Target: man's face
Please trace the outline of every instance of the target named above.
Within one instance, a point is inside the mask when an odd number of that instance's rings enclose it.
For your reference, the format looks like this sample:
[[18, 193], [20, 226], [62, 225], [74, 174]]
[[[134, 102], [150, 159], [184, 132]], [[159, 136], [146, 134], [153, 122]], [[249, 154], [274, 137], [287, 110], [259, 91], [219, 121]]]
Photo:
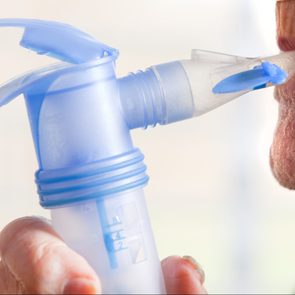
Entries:
[[[275, 93], [275, 97], [279, 103], [279, 118], [270, 153], [270, 164], [274, 175], [281, 184], [286, 187], [291, 189], [295, 189], [295, 75], [285, 84], [276, 88]], [[281, 50], [286, 51], [295, 50], [295, 0], [278, 0], [276, 12], [277, 14], [277, 30], [278, 44]]]

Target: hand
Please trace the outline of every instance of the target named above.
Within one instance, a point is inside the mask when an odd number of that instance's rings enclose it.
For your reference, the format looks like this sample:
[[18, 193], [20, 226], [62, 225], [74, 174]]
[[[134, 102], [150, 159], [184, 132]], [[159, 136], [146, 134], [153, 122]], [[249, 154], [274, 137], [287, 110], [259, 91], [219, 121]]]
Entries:
[[[284, 186], [291, 189], [295, 189], [295, 75], [285, 84], [276, 88], [275, 95], [276, 98], [279, 103], [279, 118], [273, 142], [270, 153], [270, 162], [273, 173], [280, 183]], [[278, 44], [281, 50], [286, 51], [291, 50], [295, 50], [295, 1], [291, 0], [284, 0], [280, 1], [277, 1], [277, 30]]]
[[[100, 282], [95, 273], [84, 259], [68, 247], [63, 242], [48, 222], [42, 219], [34, 217], [26, 217], [17, 220], [11, 223], [4, 229], [0, 235], [0, 294], [93, 294], [101, 294], [101, 289]], [[162, 263], [165, 281], [168, 293], [173, 294], [205, 294], [206, 292], [203, 286], [204, 278], [203, 270], [189, 257], [184, 258], [173, 256], [165, 259]]]

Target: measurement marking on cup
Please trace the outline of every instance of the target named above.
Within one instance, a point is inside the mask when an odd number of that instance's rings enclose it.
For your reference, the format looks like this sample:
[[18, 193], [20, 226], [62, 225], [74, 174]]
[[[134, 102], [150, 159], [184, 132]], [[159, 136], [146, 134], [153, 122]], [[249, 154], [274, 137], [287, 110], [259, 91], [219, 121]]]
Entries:
[[129, 264], [137, 264], [147, 260], [147, 254], [141, 227], [140, 225], [140, 220], [137, 208], [135, 203], [122, 204], [112, 210], [107, 211], [104, 201], [97, 201], [97, 206], [103, 234], [104, 243], [111, 269], [115, 269], [121, 266]]
[[[116, 252], [120, 251], [125, 249], [124, 240], [119, 238], [124, 236], [119, 232], [123, 231], [123, 227], [122, 223], [118, 215], [112, 216], [109, 220], [107, 213], [104, 199], [96, 202], [102, 229], [104, 242], [109, 260], [110, 266], [114, 269], [118, 267], [118, 261], [116, 256]], [[111, 219], [111, 223], [109, 222]]]
[[105, 239], [107, 249], [112, 252], [116, 252], [124, 250], [127, 250], [128, 248], [125, 241], [126, 238], [124, 234], [124, 230], [122, 228], [115, 230], [106, 232], [104, 237]]
[[119, 217], [120, 216], [116, 216], [112, 217], [112, 223], [106, 226], [111, 227], [118, 225], [122, 225], [122, 223]]

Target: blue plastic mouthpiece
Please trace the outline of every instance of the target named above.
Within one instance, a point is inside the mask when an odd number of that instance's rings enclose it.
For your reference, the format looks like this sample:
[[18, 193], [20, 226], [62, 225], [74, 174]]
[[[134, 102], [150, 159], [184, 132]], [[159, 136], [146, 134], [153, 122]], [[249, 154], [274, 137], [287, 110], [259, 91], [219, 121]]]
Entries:
[[285, 82], [287, 78], [287, 73], [283, 69], [273, 63], [267, 62], [262, 62], [260, 66], [256, 66], [251, 70], [241, 72], [237, 74], [232, 75], [226, 78], [215, 85], [212, 90], [214, 94], [232, 93], [237, 92], [254, 90], [264, 88], [268, 86], [281, 84]]

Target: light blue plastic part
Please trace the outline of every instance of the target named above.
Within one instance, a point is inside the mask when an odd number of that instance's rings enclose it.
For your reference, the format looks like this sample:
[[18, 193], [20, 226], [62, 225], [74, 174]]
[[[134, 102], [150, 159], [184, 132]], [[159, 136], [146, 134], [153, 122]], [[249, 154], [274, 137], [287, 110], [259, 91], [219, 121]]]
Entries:
[[76, 64], [98, 59], [110, 54], [114, 54], [116, 50], [99, 42], [89, 35], [67, 24], [63, 24], [58, 22], [38, 20], [34, 19], [0, 19], [0, 26], [19, 27], [24, 28], [24, 33], [20, 45], [36, 52], [39, 54], [43, 54], [51, 56], [60, 60]]
[[218, 83], [213, 89], [213, 93], [219, 94], [226, 93], [230, 93], [251, 90], [261, 89], [266, 87], [268, 83], [275, 85], [281, 84], [285, 82], [287, 78], [287, 73], [282, 69], [278, 66], [269, 62], [262, 62], [261, 66], [257, 66], [250, 70], [238, 73], [228, 77]]

